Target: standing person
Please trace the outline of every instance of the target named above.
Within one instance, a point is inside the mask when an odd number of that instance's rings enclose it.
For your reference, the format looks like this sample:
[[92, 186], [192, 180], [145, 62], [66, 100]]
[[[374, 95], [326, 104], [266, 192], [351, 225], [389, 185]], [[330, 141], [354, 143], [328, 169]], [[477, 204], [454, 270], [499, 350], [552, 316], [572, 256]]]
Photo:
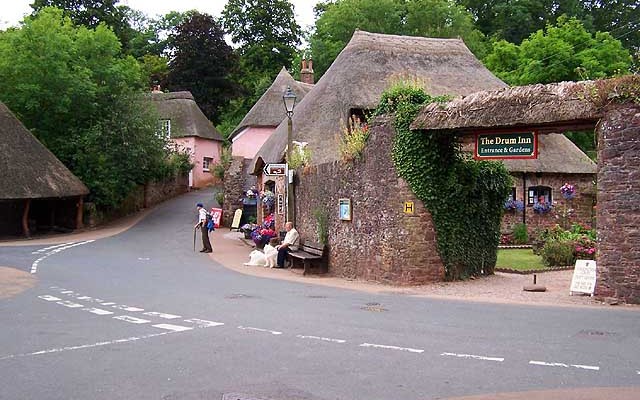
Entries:
[[287, 232], [282, 244], [276, 247], [278, 251], [277, 260], [277, 268], [284, 268], [284, 262], [289, 251], [294, 251], [298, 250], [299, 242], [299, 234], [293, 226], [293, 222], [286, 222], [285, 227], [286, 232]]
[[197, 203], [198, 217], [198, 223], [194, 227], [194, 229], [200, 228], [202, 237], [203, 249], [199, 252], [208, 253], [212, 253], [212, 247], [209, 238], [208, 234], [207, 221], [207, 213], [204, 208], [202, 203]]

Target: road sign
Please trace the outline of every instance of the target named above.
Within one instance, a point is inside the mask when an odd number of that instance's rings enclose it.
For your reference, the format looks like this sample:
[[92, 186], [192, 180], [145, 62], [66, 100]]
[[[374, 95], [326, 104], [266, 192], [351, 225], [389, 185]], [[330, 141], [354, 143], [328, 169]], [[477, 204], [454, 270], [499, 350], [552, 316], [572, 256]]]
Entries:
[[264, 174], [270, 176], [282, 176], [286, 175], [287, 165], [288, 164], [282, 163], [277, 163], [279, 164], [271, 163], [270, 164], [266, 164], [263, 170]]

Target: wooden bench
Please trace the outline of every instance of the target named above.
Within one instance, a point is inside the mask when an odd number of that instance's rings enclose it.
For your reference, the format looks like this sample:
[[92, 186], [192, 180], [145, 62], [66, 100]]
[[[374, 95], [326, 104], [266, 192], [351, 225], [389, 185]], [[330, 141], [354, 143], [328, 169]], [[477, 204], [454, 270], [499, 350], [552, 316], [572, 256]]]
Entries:
[[323, 244], [315, 242], [306, 241], [295, 251], [290, 251], [288, 254], [291, 264], [292, 269], [295, 265], [295, 261], [301, 260], [303, 264], [303, 275], [307, 274], [311, 268], [313, 262], [318, 265], [321, 272], [326, 272], [325, 252], [326, 246]]

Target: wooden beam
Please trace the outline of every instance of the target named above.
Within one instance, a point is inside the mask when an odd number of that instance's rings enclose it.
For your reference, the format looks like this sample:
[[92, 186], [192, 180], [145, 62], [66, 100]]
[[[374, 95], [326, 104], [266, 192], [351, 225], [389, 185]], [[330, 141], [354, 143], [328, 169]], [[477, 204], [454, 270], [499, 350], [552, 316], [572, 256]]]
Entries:
[[25, 207], [23, 213], [22, 219], [22, 223], [23, 233], [26, 238], [30, 237], [30, 234], [28, 222], [29, 210], [30, 212], [31, 199], [26, 199], [25, 202]]

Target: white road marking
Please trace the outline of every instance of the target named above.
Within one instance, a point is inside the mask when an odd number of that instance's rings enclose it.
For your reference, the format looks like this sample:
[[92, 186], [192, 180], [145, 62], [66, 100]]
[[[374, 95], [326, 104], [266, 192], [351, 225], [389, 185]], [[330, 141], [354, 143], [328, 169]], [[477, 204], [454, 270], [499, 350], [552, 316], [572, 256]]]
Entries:
[[238, 326], [238, 329], [247, 330], [257, 331], [261, 332], [265, 332], [270, 333], [274, 335], [281, 335], [282, 333], [283, 332], [269, 330], [265, 329], [259, 328], [250, 327]]
[[181, 316], [177, 315], [169, 314], [158, 312], [145, 312], [142, 314], [150, 316], [154, 316], [165, 319], [174, 319], [181, 318]]
[[464, 354], [452, 353], [444, 352], [446, 353], [441, 353], [441, 356], [451, 356], [461, 358], [475, 359], [479, 360], [490, 361], [503, 362], [505, 358], [499, 357], [490, 357], [467, 354]]
[[[34, 261], [31, 268], [30, 273], [33, 274], [37, 273], [39, 263], [48, 257], [70, 248], [82, 245], [93, 242], [96, 240], [86, 240], [88, 241], [80, 242], [76, 243], [72, 242], [66, 244], [53, 246], [43, 249], [38, 250], [42, 252], [48, 250], [52, 250], [47, 252], [44, 256]], [[37, 254], [36, 252], [31, 254]]]
[[69, 295], [74, 294], [74, 291], [68, 290], [64, 290], [66, 291], [61, 291], [62, 294], [67, 294]]
[[114, 313], [110, 311], [97, 308], [86, 308], [82, 309], [84, 310], [97, 315], [110, 315], [114, 314]]
[[58, 301], [57, 304], [59, 304], [69, 308], [80, 308], [84, 307], [84, 305], [76, 303], [69, 301]]
[[170, 330], [175, 332], [179, 332], [191, 330], [193, 329], [192, 327], [188, 327], [176, 325], [168, 324], [157, 324], [151, 326], [162, 329]]
[[136, 337], [132, 337], [109, 341], [98, 342], [93, 344], [89, 344], [76, 346], [71, 346], [38, 351], [30, 353], [26, 353], [11, 355], [0, 357], [0, 361], [9, 359], [56, 353], [68, 351], [92, 348], [115, 344], [132, 342], [151, 338], [170, 334], [176, 332], [163, 332], [161, 333], [157, 333]]
[[86, 301], [93, 301], [93, 299], [91, 297], [87, 296], [80, 296], [75, 298], [77, 298], [77, 300]]
[[100, 304], [104, 306], [109, 306], [114, 305], [117, 303], [111, 302], [101, 302]]
[[49, 295], [40, 295], [42, 296], [38, 296], [38, 298], [48, 301], [59, 301], [62, 299]]
[[125, 315], [121, 316], [116, 316], [112, 318], [120, 320], [127, 322], [135, 324], [141, 324], [150, 323], [151, 321], [139, 318], [138, 318]]
[[74, 242], [69, 242], [67, 243], [50, 246], [45, 248], [39, 249], [31, 253], [33, 254], [37, 254], [46, 252], [48, 250], [65, 246], [70, 245], [76, 243]]
[[204, 328], [220, 326], [224, 325], [224, 323], [205, 320], [194, 318], [192, 319], [187, 319], [183, 321], [187, 322], [192, 323], [196, 325], [200, 328]]
[[139, 257], [138, 260], [143, 261], [147, 261], [151, 259], [147, 257], [146, 257]]
[[555, 367], [561, 367], [566, 368], [573, 367], [583, 369], [599, 371], [600, 367], [598, 366], [581, 365], [577, 364], [573, 364], [557, 363], [553, 362], [551, 363], [540, 361], [530, 361], [529, 364], [532, 365], [548, 366]]
[[296, 335], [296, 337], [303, 339], [311, 339], [325, 341], [339, 343], [346, 343], [346, 340], [329, 338], [323, 337], [314, 336]]
[[396, 350], [405, 351], [416, 353], [422, 353], [425, 351], [421, 349], [408, 348], [395, 346], [384, 345], [376, 344], [364, 343], [359, 345], [361, 347], [368, 347], [379, 348]]
[[112, 308], [113, 308], [129, 312], [137, 312], [144, 311], [144, 309], [135, 307], [132, 307], [124, 305], [113, 305]]

